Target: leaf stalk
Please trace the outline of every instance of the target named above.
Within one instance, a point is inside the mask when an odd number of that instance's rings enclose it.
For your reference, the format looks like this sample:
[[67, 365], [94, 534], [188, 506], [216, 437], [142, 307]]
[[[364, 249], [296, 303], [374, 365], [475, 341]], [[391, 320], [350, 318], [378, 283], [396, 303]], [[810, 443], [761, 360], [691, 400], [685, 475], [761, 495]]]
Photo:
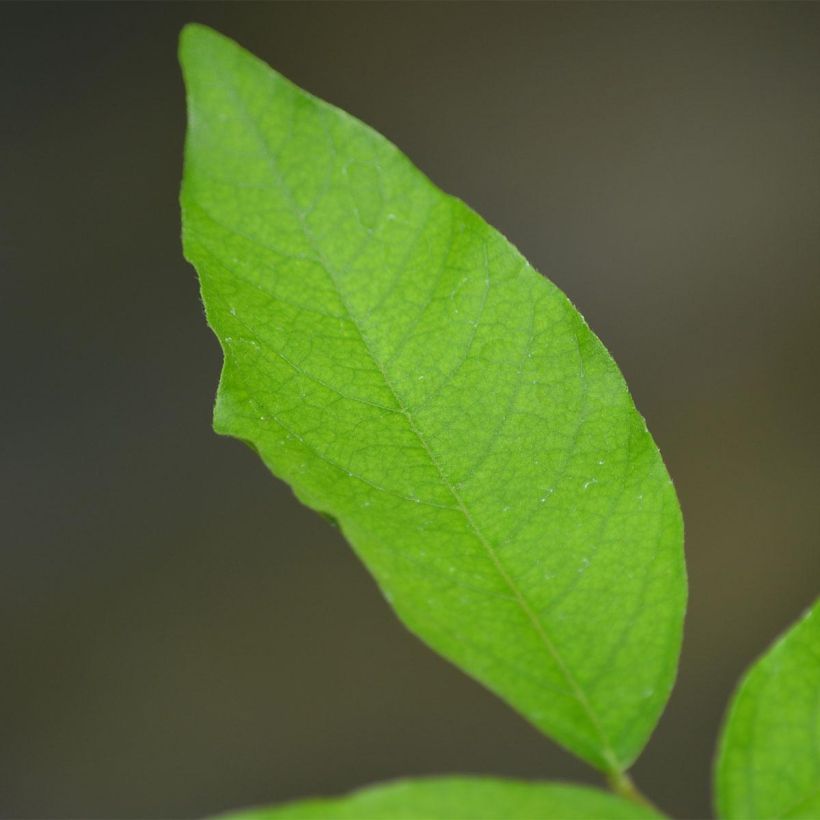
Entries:
[[607, 774], [607, 783], [611, 791], [623, 798], [656, 812], [661, 813], [657, 806], [639, 790], [630, 776], [626, 772], [617, 771]]

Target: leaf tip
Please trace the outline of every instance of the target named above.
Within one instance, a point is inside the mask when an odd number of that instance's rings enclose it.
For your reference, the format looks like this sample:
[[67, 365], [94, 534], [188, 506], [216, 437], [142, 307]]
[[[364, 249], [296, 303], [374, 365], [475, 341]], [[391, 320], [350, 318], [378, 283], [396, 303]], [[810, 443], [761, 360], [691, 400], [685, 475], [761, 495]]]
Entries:
[[178, 53], [180, 62], [184, 67], [190, 65], [195, 61], [212, 59], [216, 49], [237, 46], [234, 42], [211, 27], [197, 22], [189, 22], [184, 25], [180, 32]]
[[215, 30], [206, 25], [196, 22], [189, 22], [184, 24], [181, 30], [179, 39], [180, 51], [183, 52], [190, 48], [195, 46], [211, 37], [219, 36]]

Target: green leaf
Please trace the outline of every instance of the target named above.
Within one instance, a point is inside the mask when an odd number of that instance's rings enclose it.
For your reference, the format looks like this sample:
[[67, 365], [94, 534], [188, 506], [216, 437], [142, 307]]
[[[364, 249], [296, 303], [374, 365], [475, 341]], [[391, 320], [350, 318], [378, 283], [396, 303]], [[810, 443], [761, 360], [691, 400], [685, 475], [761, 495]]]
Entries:
[[534, 783], [475, 777], [448, 777], [396, 781], [367, 788], [343, 797], [312, 799], [290, 803], [278, 807], [252, 809], [226, 815], [222, 820], [588, 820], [641, 820], [660, 817], [651, 810], [595, 789], [556, 784]]
[[720, 743], [716, 771], [716, 799], [719, 815], [724, 818], [802, 818], [816, 820], [820, 815], [820, 599], [809, 611], [752, 666], [737, 689], [728, 712]]
[[595, 766], [612, 773], [630, 765], [645, 743], [673, 687], [686, 596], [680, 513], [670, 478], [612, 359], [562, 293], [533, 269], [510, 243], [464, 204], [438, 190], [388, 141], [347, 114], [305, 93], [231, 41], [200, 25], [184, 30], [180, 52], [188, 93], [189, 125], [182, 196], [184, 250], [199, 273], [208, 320], [221, 342], [225, 359], [215, 407], [215, 429], [248, 442], [306, 505], [333, 517], [405, 624], [428, 644], [494, 691], [542, 730]]

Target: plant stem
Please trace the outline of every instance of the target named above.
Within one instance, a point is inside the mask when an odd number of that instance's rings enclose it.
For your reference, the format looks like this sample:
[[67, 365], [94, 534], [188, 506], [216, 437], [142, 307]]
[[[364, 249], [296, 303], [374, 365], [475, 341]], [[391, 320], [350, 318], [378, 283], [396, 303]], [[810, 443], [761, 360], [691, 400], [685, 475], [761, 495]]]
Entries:
[[611, 790], [616, 794], [634, 803], [650, 809], [657, 812], [658, 808], [637, 788], [629, 775], [625, 772], [618, 771], [607, 774], [607, 782]]

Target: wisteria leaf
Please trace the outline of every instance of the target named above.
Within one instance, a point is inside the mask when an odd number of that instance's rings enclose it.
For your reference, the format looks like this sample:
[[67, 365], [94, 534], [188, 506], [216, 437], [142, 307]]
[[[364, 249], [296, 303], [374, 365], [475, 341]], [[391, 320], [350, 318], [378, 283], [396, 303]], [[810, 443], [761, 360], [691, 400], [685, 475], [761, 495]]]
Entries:
[[376, 785], [342, 797], [307, 799], [269, 808], [256, 808], [225, 815], [219, 820], [498, 820], [505, 818], [520, 820], [648, 820], [661, 817], [649, 809], [595, 789], [558, 784], [528, 782], [474, 777], [444, 777], [397, 781]]
[[441, 192], [392, 144], [355, 118], [301, 90], [239, 46], [204, 26], [188, 26], [180, 43], [189, 114], [182, 196], [184, 251], [199, 273], [208, 322], [220, 340], [225, 358], [215, 407], [215, 429], [250, 443], [275, 475], [289, 483], [302, 502], [335, 520], [404, 623], [425, 642], [499, 695], [544, 732], [603, 771], [623, 771], [638, 755], [663, 709], [675, 677], [685, 603], [681, 515], [668, 473], [615, 364], [566, 297], [524, 259], [514, 246], [459, 200]]
[[783, 818], [814, 820], [820, 816], [820, 600], [757, 661], [753, 664], [739, 685], [730, 706], [721, 738], [716, 769], [716, 799], [719, 816], [728, 820]]

